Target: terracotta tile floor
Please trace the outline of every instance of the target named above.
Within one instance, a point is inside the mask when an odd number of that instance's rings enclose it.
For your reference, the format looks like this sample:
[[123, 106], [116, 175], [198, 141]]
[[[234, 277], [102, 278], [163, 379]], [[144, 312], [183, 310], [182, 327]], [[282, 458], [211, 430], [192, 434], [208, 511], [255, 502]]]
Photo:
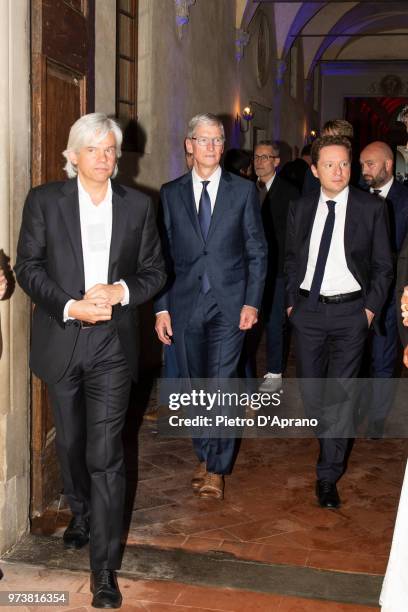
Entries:
[[[201, 500], [192, 494], [189, 481], [195, 462], [190, 440], [165, 440], [157, 437], [154, 424], [149, 420], [141, 428], [139, 450], [135, 449], [134, 464], [139, 451], [139, 479], [128, 538], [128, 544], [147, 544], [164, 548], [180, 548], [197, 551], [224, 551], [245, 559], [342, 571], [383, 574], [386, 567], [408, 448], [408, 442], [397, 440], [357, 440], [352, 451], [347, 472], [338, 485], [343, 504], [338, 512], [318, 508], [314, 494], [314, 464], [317, 448], [316, 440], [248, 439], [243, 440], [235, 468], [231, 476], [226, 478], [225, 501]], [[34, 522], [33, 532], [60, 536], [70, 517], [65, 508], [58, 512], [54, 505], [42, 519]], [[136, 470], [129, 476], [136, 479]]]
[[[234, 472], [226, 480], [225, 498], [223, 502], [201, 500], [192, 495], [189, 482], [195, 461], [190, 442], [186, 440], [167, 441], [158, 439], [146, 425], [141, 432], [140, 452], [144, 465], [149, 464], [147, 475], [140, 467], [139, 482], [128, 539], [128, 543], [146, 543], [163, 547], [180, 547], [192, 550], [220, 550], [232, 553], [242, 558], [346, 571], [382, 574], [385, 570], [408, 448], [407, 441], [389, 440], [357, 440], [351, 455], [348, 470], [338, 486], [344, 504], [338, 512], [318, 508], [314, 495], [314, 466], [317, 450], [316, 440], [243, 440]], [[163, 475], [156, 473], [154, 467], [167, 472]]]
[[[135, 581], [124, 578], [118, 578], [124, 601], [121, 611], [128, 612], [140, 610], [146, 612], [208, 612], [212, 611], [223, 612], [367, 612], [380, 610], [379, 608], [289, 597], [229, 589], [199, 587], [172, 582], [156, 581]], [[65, 572], [50, 570], [17, 564], [2, 563], [4, 576], [0, 583], [0, 591], [39, 590], [48, 591], [64, 590], [69, 592], [69, 605], [62, 607], [54, 606], [48, 607], [34, 606], [23, 607], [1, 606], [2, 612], [12, 612], [16, 610], [23, 612], [85, 612], [94, 610], [90, 604], [91, 600], [88, 575], [83, 573]]]
[[[190, 441], [185, 439], [164, 439], [158, 436], [154, 418], [144, 419], [138, 437], [134, 427], [127, 430], [127, 463], [130, 486], [138, 489], [132, 505], [132, 518], [128, 535], [128, 544], [146, 544], [163, 548], [180, 548], [192, 551], [224, 551], [242, 559], [355, 573], [383, 574], [387, 563], [396, 511], [408, 450], [408, 440], [357, 440], [351, 454], [347, 472], [338, 485], [343, 504], [339, 511], [322, 510], [318, 507], [314, 494], [314, 469], [318, 446], [315, 439], [243, 439], [233, 474], [226, 479], [225, 498], [223, 502], [197, 499], [191, 492], [190, 478], [196, 463]], [[298, 611], [322, 612], [370, 610], [375, 608], [298, 599], [285, 596], [239, 592], [228, 589], [213, 589], [157, 582], [138, 582], [123, 588], [129, 588], [125, 610], [142, 609], [151, 611], [180, 610]], [[33, 523], [33, 532], [60, 536], [69, 519], [69, 512], [55, 503], [43, 517]], [[87, 584], [85, 578], [75, 597], [76, 610], [88, 610]], [[289, 375], [295, 371], [291, 354], [288, 369]], [[152, 395], [150, 405], [156, 400]]]

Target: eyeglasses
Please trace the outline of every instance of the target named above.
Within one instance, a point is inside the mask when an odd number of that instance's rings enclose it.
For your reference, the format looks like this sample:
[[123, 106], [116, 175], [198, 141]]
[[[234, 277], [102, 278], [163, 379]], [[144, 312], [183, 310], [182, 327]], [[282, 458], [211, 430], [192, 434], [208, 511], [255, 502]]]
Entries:
[[209, 138], [207, 137], [191, 137], [191, 140], [196, 140], [198, 145], [201, 146], [205, 147], [211, 144], [214, 146], [223, 146], [225, 139], [222, 137]]
[[270, 159], [277, 159], [280, 157], [277, 155], [269, 155], [263, 154], [265, 155], [254, 155], [253, 159], [257, 162], [261, 161], [264, 162], [268, 161]]
[[88, 146], [89, 147], [85, 147], [85, 153], [91, 157], [97, 157], [99, 153], [102, 153], [104, 157], [112, 158], [116, 156], [116, 148], [115, 146], [105, 147], [107, 148], [102, 147], [98, 147]]

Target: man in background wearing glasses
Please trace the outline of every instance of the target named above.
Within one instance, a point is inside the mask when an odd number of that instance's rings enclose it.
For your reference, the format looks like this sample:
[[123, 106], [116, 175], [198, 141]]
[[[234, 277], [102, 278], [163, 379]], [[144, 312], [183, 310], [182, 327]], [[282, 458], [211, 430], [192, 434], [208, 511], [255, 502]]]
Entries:
[[[227, 379], [235, 377], [245, 332], [256, 324], [261, 303], [266, 271], [266, 247], [257, 192], [253, 183], [222, 170], [220, 164], [225, 142], [224, 127], [215, 115], [201, 114], [191, 118], [185, 143], [187, 152], [192, 153], [194, 162], [192, 171], [162, 187], [161, 198], [163, 217], [163, 241], [168, 270], [168, 283], [155, 301], [156, 331], [160, 340], [166, 345], [174, 342], [182, 378]], [[214, 431], [192, 441], [199, 462], [192, 478], [192, 489], [202, 498], [223, 499], [224, 475], [230, 473], [234, 457], [235, 439], [217, 437]]]
[[278, 143], [266, 139], [257, 144], [254, 151], [254, 168], [258, 179], [256, 185], [259, 193], [264, 229], [268, 245], [268, 268], [262, 307], [266, 333], [266, 344], [267, 370], [259, 391], [273, 393], [281, 389], [284, 364], [284, 335], [286, 319], [285, 307], [283, 265], [284, 260], [286, 225], [289, 201], [299, 199], [299, 192], [294, 186], [277, 176], [276, 171], [280, 163], [280, 152]]

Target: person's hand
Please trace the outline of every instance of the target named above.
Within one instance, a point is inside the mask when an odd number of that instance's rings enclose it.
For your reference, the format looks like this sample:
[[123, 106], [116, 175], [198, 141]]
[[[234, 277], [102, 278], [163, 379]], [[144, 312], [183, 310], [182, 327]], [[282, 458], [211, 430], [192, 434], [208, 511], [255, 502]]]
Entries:
[[404, 291], [401, 298], [401, 315], [403, 319], [403, 324], [404, 326], [408, 326], [408, 286], [404, 286]]
[[403, 362], [406, 368], [407, 367], [408, 369], [408, 345], [407, 345], [404, 350], [403, 357]]
[[252, 328], [256, 324], [258, 320], [258, 313], [257, 309], [251, 306], [244, 305], [242, 309], [240, 315], [239, 329], [245, 331], [243, 330], [248, 330]]
[[117, 284], [97, 284], [90, 288], [85, 294], [84, 299], [94, 300], [97, 299], [103, 299], [105, 303], [111, 306], [121, 303], [124, 298], [125, 292], [123, 286], [119, 283]]
[[167, 345], [171, 345], [173, 333], [171, 323], [171, 318], [169, 312], [164, 312], [157, 315], [156, 316], [155, 330], [157, 334], [159, 339], [163, 344]]
[[368, 323], [368, 327], [370, 327], [373, 319], [375, 315], [376, 314], [366, 308], [365, 311], [367, 317]]
[[292, 306], [290, 308], [289, 306], [286, 310], [287, 314], [288, 319], [289, 318], [291, 313], [293, 309], [293, 306]]
[[0, 269], [0, 298], [1, 300], [4, 296], [6, 292], [7, 288], [7, 280], [4, 273], [3, 269]]
[[105, 299], [101, 298], [95, 298], [91, 300], [89, 299], [78, 300], [70, 304], [68, 311], [68, 317], [89, 323], [96, 323], [102, 321], [107, 321], [111, 320], [112, 314], [112, 306], [106, 303]]

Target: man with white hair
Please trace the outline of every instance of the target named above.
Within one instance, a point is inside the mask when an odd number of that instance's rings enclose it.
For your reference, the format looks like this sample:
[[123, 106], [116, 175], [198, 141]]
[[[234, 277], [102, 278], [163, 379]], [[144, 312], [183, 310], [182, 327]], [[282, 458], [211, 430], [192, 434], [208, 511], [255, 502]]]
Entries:
[[17, 251], [16, 273], [18, 282], [35, 304], [32, 327], [31, 366], [34, 373], [47, 383], [54, 414], [57, 448], [66, 495], [73, 517], [63, 537], [66, 548], [81, 548], [90, 540], [92, 606], [99, 608], [119, 608], [122, 600], [115, 572], [120, 568], [125, 486], [122, 434], [132, 378], [136, 381], [138, 372], [138, 306], [153, 297], [165, 282], [165, 275], [154, 211], [150, 199], [137, 191], [114, 182], [123, 134], [115, 121], [100, 113], [92, 113], [79, 118], [71, 127], [67, 148], [64, 152], [68, 181], [45, 184], [31, 190], [26, 200]]
[[[252, 182], [220, 169], [220, 161], [225, 141], [224, 128], [220, 120], [213, 114], [199, 114], [190, 120], [186, 142], [186, 151], [193, 154], [193, 168], [190, 172], [162, 187], [161, 196], [164, 223], [163, 238], [169, 275], [168, 283], [155, 301], [156, 331], [160, 340], [167, 346], [174, 342], [182, 378], [217, 380], [235, 378], [244, 338], [244, 333], [256, 324], [263, 293], [266, 270], [266, 247], [257, 192]], [[205, 432], [202, 436], [194, 438], [193, 445], [199, 462], [192, 478], [192, 489], [202, 498], [222, 499], [224, 492], [224, 476], [232, 470], [236, 440], [227, 437], [221, 438], [214, 432]]]

